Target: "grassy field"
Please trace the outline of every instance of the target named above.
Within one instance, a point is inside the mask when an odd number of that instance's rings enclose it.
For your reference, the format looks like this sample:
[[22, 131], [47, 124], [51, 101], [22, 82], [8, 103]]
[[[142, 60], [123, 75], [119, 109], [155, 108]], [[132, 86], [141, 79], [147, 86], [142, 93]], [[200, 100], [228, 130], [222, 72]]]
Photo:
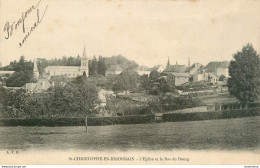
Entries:
[[212, 120], [200, 121], [177, 122], [123, 125], [99, 126], [92, 126], [88, 127], [88, 132], [86, 132], [86, 128], [82, 126], [76, 127], [0, 127], [0, 149], [36, 150], [56, 149], [61, 150], [77, 149], [84, 150], [109, 150], [113, 149], [124, 150], [138, 149], [151, 150], [156, 150], [160, 149], [165, 150], [183, 149], [202, 150], [212, 150], [216, 149], [221, 150], [240, 150], [255, 151], [260, 149], [259, 140], [259, 128], [260, 116], [255, 117], [251, 117], [231, 119]]

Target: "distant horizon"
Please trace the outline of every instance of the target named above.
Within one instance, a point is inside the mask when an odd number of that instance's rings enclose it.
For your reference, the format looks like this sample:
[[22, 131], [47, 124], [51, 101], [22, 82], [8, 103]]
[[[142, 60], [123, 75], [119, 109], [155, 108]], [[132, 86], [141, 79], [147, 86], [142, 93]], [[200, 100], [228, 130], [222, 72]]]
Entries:
[[[107, 58], [115, 56], [121, 56], [125, 58], [130, 61], [133, 61], [139, 65], [137, 66], [145, 66], [151, 68], [152, 68], [157, 65], [159, 65], [166, 66], [168, 61], [168, 60], [169, 59], [165, 60], [165, 64], [155, 64], [151, 66], [147, 65], [144, 65], [140, 64], [134, 60], [129, 59], [123, 55], [120, 54], [116, 55], [115, 55], [104, 57]], [[63, 55], [62, 57], [48, 58], [50, 59], [46, 58], [41, 58], [43, 57], [35, 58], [38, 59], [45, 59], [49, 61], [49, 60], [62, 59], [64, 57], [68, 58], [72, 57], [73, 58], [77, 58], [78, 56], [81, 57], [81, 55], [79, 54], [76, 56], [69, 56]], [[11, 62], [15, 61], [19, 62], [19, 61], [21, 57], [22, 56], [24, 56], [25, 60], [29, 62], [30, 60], [33, 64], [34, 60], [34, 59], [26, 59], [26, 57], [24, 55], [21, 55], [18, 59], [12, 60], [12, 61], [5, 65], [2, 64], [2, 68], [3, 67], [10, 65]], [[191, 66], [196, 63], [199, 63], [203, 65], [204, 66], [206, 66], [208, 63], [213, 62], [230, 62], [232, 59], [231, 60], [211, 61], [205, 64], [198, 62], [194, 62], [192, 63], [191, 61], [190, 66]], [[96, 57], [98, 61], [98, 57], [101, 56], [104, 58], [102, 55], [94, 55], [90, 58], [89, 56], [88, 59], [91, 60], [96, 56]], [[171, 59], [170, 61], [170, 65], [176, 65], [176, 62], [171, 62]], [[184, 65], [188, 66], [188, 62], [187, 64], [181, 64], [177, 62], [178, 65]], [[1, 64], [1, 60], [0, 62]], [[58, 66], [57, 64], [56, 66]]]

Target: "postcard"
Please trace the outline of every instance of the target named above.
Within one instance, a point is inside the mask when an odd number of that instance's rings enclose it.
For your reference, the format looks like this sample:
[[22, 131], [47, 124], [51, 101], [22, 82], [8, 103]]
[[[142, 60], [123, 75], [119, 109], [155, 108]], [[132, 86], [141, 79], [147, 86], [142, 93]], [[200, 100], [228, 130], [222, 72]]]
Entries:
[[259, 121], [260, 107], [260, 1], [256, 0], [133, 0], [7, 0], [0, 0], [0, 165], [246, 165], [260, 165]]

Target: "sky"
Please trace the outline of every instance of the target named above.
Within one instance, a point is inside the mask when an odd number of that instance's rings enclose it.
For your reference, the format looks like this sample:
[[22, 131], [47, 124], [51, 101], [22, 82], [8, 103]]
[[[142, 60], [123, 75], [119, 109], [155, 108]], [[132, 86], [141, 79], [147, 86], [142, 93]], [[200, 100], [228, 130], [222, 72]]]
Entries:
[[[259, 54], [260, 52], [260, 1], [256, 0], [164, 0], [161, 1], [157, 0], [96, 0], [96, 1], [84, 0], [0, 0], [0, 61], [3, 65], [7, 65], [10, 61], [17, 60], [23, 55], [28, 60], [33, 60], [37, 58], [44, 58], [48, 59], [57, 58], [64, 56], [73, 56], [82, 55], [84, 46], [86, 47], [87, 56], [91, 59], [94, 55], [107, 57], [115, 55], [122, 55], [130, 60], [134, 60], [140, 65], [145, 65], [150, 67], [161, 64], [165, 66], [169, 56], [171, 64], [188, 64], [188, 57], [192, 63], [198, 62], [205, 65], [211, 61], [220, 61], [231, 60], [233, 54], [242, 49], [242, 46], [248, 43], [252, 44]], [[16, 29], [14, 24], [12, 35], [10, 35], [10, 25], [9, 28], [9, 36], [8, 38], [7, 24], [17, 23], [31, 6], [31, 11], [24, 19], [24, 26], [25, 32], [23, 32], [23, 21], [18, 25]], [[40, 22], [34, 28], [34, 23], [38, 20], [37, 14], [38, 12]], [[23, 44], [22, 41], [28, 32], [30, 32], [29, 36]]]

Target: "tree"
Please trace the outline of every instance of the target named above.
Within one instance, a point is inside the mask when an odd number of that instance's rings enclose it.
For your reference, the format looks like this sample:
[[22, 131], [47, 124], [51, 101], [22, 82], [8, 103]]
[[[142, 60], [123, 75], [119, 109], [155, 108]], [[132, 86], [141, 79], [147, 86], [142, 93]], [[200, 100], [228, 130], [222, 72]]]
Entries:
[[7, 79], [6, 80], [6, 86], [9, 87], [20, 87], [27, 83], [32, 83], [37, 81], [33, 78], [33, 72], [31, 70], [27, 70], [25, 71], [15, 72], [12, 76]]
[[242, 51], [238, 51], [237, 53], [233, 55], [234, 59], [234, 60], [231, 61], [229, 68], [229, 73], [230, 77], [227, 84], [228, 85], [228, 89], [231, 95], [233, 95], [242, 102], [244, 103], [256, 101], [259, 97], [260, 91], [260, 60], [259, 56], [251, 44], [247, 44], [246, 46], [243, 46]]
[[225, 78], [227, 78], [223, 75], [222, 74], [219, 78], [219, 81], [224, 81]]
[[155, 81], [156, 80], [161, 76], [159, 72], [155, 70], [154, 70], [150, 72], [149, 78], [151, 81]]
[[86, 72], [84, 70], [83, 75], [84, 76], [86, 77]]
[[133, 91], [137, 89], [140, 83], [140, 77], [137, 72], [130, 70], [126, 70], [122, 72], [122, 73], [117, 76], [116, 83], [113, 85], [112, 90], [115, 91], [125, 91], [129, 90]]
[[98, 74], [100, 74], [104, 76], [105, 76], [106, 68], [105, 63], [105, 59], [101, 56], [99, 56], [98, 65]]

